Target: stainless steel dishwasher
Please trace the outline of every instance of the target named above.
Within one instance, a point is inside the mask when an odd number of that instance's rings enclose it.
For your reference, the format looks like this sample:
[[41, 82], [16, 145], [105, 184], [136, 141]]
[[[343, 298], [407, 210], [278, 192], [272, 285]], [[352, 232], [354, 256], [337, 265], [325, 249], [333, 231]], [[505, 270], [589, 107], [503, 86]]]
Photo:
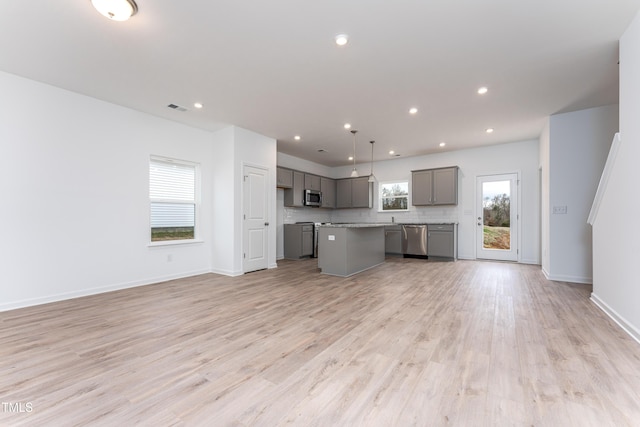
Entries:
[[427, 256], [427, 225], [421, 224], [404, 224], [402, 227], [402, 251], [403, 255]]

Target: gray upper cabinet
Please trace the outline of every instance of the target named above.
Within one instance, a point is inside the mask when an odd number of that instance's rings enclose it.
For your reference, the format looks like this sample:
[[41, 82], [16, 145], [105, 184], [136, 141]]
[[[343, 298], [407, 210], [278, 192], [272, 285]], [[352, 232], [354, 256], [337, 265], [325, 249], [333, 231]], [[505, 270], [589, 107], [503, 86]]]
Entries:
[[308, 174], [304, 174], [304, 189], [314, 190], [321, 191], [321, 177], [316, 175]]
[[449, 168], [437, 169], [433, 171], [433, 205], [457, 205], [458, 201], [457, 199], [458, 179], [458, 168], [456, 167]]
[[291, 189], [285, 189], [284, 194], [284, 206], [291, 207], [304, 207], [303, 195], [304, 197], [304, 188], [305, 174], [301, 172], [296, 171], [292, 171], [293, 179], [293, 184]]
[[412, 171], [412, 205], [416, 206], [431, 205], [432, 197], [432, 188], [433, 174], [431, 170], [424, 170], [420, 171]]
[[293, 170], [277, 167], [277, 187], [284, 188], [292, 188], [293, 184]]
[[336, 208], [372, 208], [372, 187], [368, 181], [368, 177], [338, 179], [336, 182]]
[[320, 189], [322, 193], [322, 208], [336, 208], [336, 184], [335, 180], [329, 178], [321, 177]]
[[458, 182], [458, 167], [452, 167], [435, 169], [412, 171], [412, 205], [417, 206], [450, 205], [457, 205]]
[[340, 179], [336, 181], [336, 208], [350, 208], [352, 205], [352, 183], [351, 179]]
[[371, 187], [368, 181], [368, 176], [363, 177], [355, 178], [352, 179], [352, 208], [372, 208], [372, 200]]

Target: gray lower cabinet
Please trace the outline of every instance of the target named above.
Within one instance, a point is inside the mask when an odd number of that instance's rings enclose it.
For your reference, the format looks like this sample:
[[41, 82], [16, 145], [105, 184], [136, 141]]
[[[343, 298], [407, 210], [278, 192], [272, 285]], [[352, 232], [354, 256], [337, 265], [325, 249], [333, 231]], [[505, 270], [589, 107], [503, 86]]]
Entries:
[[322, 208], [330, 208], [332, 209], [336, 207], [336, 184], [335, 180], [329, 178], [321, 177], [320, 189], [322, 194]]
[[427, 256], [430, 257], [457, 259], [457, 228], [455, 224], [429, 224], [427, 227]]
[[400, 225], [394, 226], [384, 226], [385, 234], [385, 253], [395, 255], [402, 255], [402, 229]]
[[305, 174], [301, 172], [296, 171], [292, 171], [292, 188], [286, 189], [284, 191], [284, 206], [289, 207], [304, 207], [304, 194]]
[[458, 193], [458, 166], [452, 167], [412, 171], [412, 206], [457, 205], [458, 201], [457, 197]]
[[292, 188], [293, 184], [293, 170], [277, 167], [277, 187], [282, 188]]
[[336, 208], [372, 208], [372, 187], [368, 180], [368, 176], [364, 177], [352, 178], [348, 178], [336, 180]]
[[284, 224], [284, 257], [288, 259], [300, 259], [300, 258], [313, 255], [314, 224]]

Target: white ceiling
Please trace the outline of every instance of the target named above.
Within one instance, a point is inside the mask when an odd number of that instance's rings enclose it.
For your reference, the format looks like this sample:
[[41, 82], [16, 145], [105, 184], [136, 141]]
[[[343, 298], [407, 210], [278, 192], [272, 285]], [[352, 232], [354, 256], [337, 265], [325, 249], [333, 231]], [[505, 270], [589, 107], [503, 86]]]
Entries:
[[[356, 158], [361, 162], [370, 160], [370, 140], [376, 140], [376, 160], [389, 158], [389, 149], [409, 157], [443, 150], [437, 146], [443, 140], [449, 150], [537, 138], [548, 115], [618, 102], [618, 40], [640, 7], [640, 0], [433, 0], [429, 1], [327, 0], [316, 2], [296, 0], [249, 1], [235, 0], [206, 1], [138, 0], [139, 13], [127, 22], [112, 22], [95, 12], [89, 0], [2, 1], [0, 3], [0, 70], [29, 78], [204, 129], [215, 130], [233, 124], [276, 139], [281, 152], [329, 166], [346, 165], [352, 150], [352, 135], [342, 127], [346, 121], [359, 131]], [[341, 32], [350, 35], [349, 45], [337, 48], [333, 38]], [[171, 102], [189, 108], [180, 113], [165, 107]], [[486, 84], [490, 93], [480, 97], [475, 91]], [[412, 105], [420, 109], [413, 117], [407, 111]], [[200, 111], [192, 107], [197, 100], [205, 105]], [[488, 136], [484, 129], [494, 127], [496, 132]], [[298, 143], [293, 138], [297, 133], [303, 137]]]

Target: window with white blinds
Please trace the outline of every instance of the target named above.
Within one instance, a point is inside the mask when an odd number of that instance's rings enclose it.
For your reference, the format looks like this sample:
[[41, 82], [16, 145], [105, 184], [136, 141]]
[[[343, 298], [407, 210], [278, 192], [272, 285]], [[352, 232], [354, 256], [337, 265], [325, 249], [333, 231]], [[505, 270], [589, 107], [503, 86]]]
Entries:
[[196, 192], [197, 178], [197, 165], [192, 163], [169, 159], [151, 158], [149, 172], [149, 181], [151, 237], [151, 241], [188, 240], [195, 238], [197, 202]]

